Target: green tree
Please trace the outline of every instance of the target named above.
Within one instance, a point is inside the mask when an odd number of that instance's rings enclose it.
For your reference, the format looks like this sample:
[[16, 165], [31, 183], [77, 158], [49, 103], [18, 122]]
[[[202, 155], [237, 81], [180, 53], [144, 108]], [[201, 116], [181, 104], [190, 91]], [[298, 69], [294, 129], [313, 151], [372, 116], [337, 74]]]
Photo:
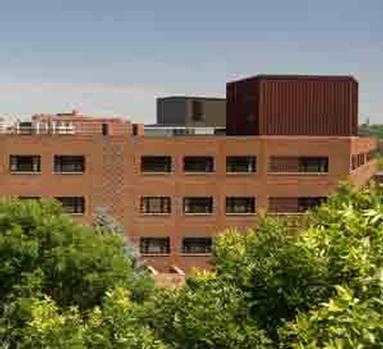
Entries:
[[0, 203], [0, 280], [2, 284], [0, 292], [0, 346], [11, 349], [52, 348], [99, 349], [103, 348], [150, 349], [218, 349], [247, 348], [320, 349], [382, 348], [383, 344], [383, 223], [383, 199], [381, 187], [374, 185], [359, 189], [343, 184], [323, 205], [309, 212], [303, 225], [292, 231], [288, 221], [263, 216], [254, 228], [246, 232], [229, 230], [216, 237], [214, 251], [215, 271], [189, 275], [185, 287], [175, 290], [153, 289], [147, 276], [134, 266], [134, 257], [127, 252], [119, 229], [91, 228], [77, 225], [64, 215], [58, 205], [48, 202], [23, 202], [13, 201]]
[[278, 336], [278, 331], [286, 322], [293, 323], [297, 317], [304, 318], [305, 314], [318, 310], [325, 303], [329, 303], [337, 295], [337, 288], [342, 286], [349, 290], [362, 304], [368, 304], [371, 299], [382, 300], [383, 240], [383, 199], [380, 187], [373, 185], [367, 188], [357, 189], [347, 185], [341, 185], [336, 193], [329, 198], [327, 203], [309, 213], [308, 226], [297, 233], [291, 233], [284, 221], [267, 218], [262, 219], [254, 231], [244, 233], [229, 231], [217, 238], [215, 253], [218, 277], [240, 289], [245, 296], [245, 302], [253, 319], [261, 329], [265, 329], [277, 344], [284, 344]]
[[107, 292], [101, 305], [96, 307], [88, 313], [80, 313], [77, 307], [63, 308], [58, 307], [53, 300], [48, 297], [38, 298], [19, 298], [9, 305], [7, 313], [0, 323], [0, 331], [3, 335], [0, 342], [0, 347], [5, 348], [30, 349], [145, 349], [164, 349], [169, 348], [155, 337], [150, 329], [142, 324], [134, 314], [138, 304], [131, 301], [130, 292], [122, 287]]
[[[132, 300], [142, 302], [150, 293], [153, 286], [152, 279], [144, 272], [136, 269], [130, 254], [126, 253], [124, 236], [120, 233], [111, 234], [99, 228], [88, 227], [74, 223], [70, 217], [64, 214], [60, 205], [55, 202], [29, 200], [25, 201], [13, 200], [1, 200], [0, 206], [0, 341], [4, 348], [73, 348], [81, 348], [83, 339], [77, 330], [82, 328], [77, 322], [87, 317], [88, 312], [101, 305], [107, 291], [116, 287], [123, 287], [130, 291]], [[41, 331], [35, 327], [42, 325]]]
[[151, 285], [148, 277], [143, 273], [136, 273], [133, 267], [133, 262], [125, 252], [124, 237], [120, 234], [106, 234], [101, 230], [75, 224], [68, 215], [63, 214], [61, 207], [55, 202], [30, 200], [26, 201], [0, 201], [0, 303], [4, 302], [16, 292], [21, 295], [34, 294], [37, 290], [50, 297], [60, 306], [76, 305], [83, 309], [87, 309], [99, 304], [108, 289], [114, 285], [121, 284], [132, 290], [133, 297], [142, 298]]
[[381, 348], [383, 344], [383, 324], [382, 301], [376, 298], [372, 298], [363, 302], [356, 298], [349, 289], [338, 286], [336, 296], [330, 299], [327, 303], [323, 303], [318, 309], [305, 313], [300, 314], [295, 321], [288, 323], [285, 327], [280, 330], [281, 341], [284, 348], [300, 349], [304, 348], [311, 349], [323, 348], [334, 349], [340, 348], [344, 349], [367, 348], [373, 349]]
[[24, 326], [17, 328], [12, 327], [13, 332], [11, 337], [14, 346], [21, 349], [81, 349], [85, 348], [83, 336], [84, 328], [80, 314], [76, 308], [71, 308], [61, 313], [54, 301], [47, 297], [40, 299], [35, 298], [27, 299], [19, 299], [14, 306], [15, 315], [20, 316], [20, 312], [22, 312], [25, 322]]
[[123, 288], [116, 288], [106, 294], [102, 307], [96, 307], [91, 313], [86, 324], [85, 338], [86, 344], [86, 348], [93, 349], [164, 349], [169, 348], [160, 340], [155, 337], [149, 327], [139, 319], [138, 315], [140, 306], [131, 301], [130, 295], [130, 291]]
[[248, 316], [247, 309], [242, 292], [228, 283], [223, 282], [210, 273], [201, 273], [188, 278], [186, 287], [176, 290], [163, 290], [156, 293], [150, 304], [146, 306], [142, 315], [142, 321], [149, 324], [155, 333], [173, 348], [192, 349], [203, 349], [207, 348], [232, 349], [240, 348], [247, 349], [262, 349], [271, 348], [271, 343], [264, 332], [258, 329], [255, 322]]
[[290, 233], [286, 222], [265, 217], [261, 220], [256, 229], [243, 233], [236, 231], [229, 231], [217, 238], [215, 252], [217, 269], [219, 277], [235, 285], [243, 291], [249, 311], [260, 326], [267, 329], [272, 335], [283, 321], [294, 318], [297, 313], [308, 310], [311, 304], [324, 299], [328, 293], [326, 281], [326, 269], [318, 257], [308, 248], [300, 243], [300, 235]]

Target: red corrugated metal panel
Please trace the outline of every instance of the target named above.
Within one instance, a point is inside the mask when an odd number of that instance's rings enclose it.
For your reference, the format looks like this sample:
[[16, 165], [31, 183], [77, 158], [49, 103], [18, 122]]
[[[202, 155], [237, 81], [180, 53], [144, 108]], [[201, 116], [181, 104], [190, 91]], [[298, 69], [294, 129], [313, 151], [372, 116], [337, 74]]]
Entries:
[[259, 105], [259, 95], [258, 80], [245, 80], [240, 82], [230, 83], [227, 84], [226, 114], [226, 122], [227, 134], [232, 135], [245, 135], [258, 134], [259, 128], [259, 115], [258, 111]]
[[357, 101], [355, 98], [355, 90], [358, 84], [352, 79], [296, 79], [284, 80], [268, 78], [261, 81], [261, 111], [262, 127], [258, 134], [273, 135], [327, 135], [350, 136], [355, 132], [355, 124], [357, 124]]
[[228, 134], [290, 135], [341, 136], [357, 136], [358, 84], [352, 77], [284, 76], [259, 76], [250, 79], [229, 83], [227, 88], [228, 92], [227, 105], [227, 128]]

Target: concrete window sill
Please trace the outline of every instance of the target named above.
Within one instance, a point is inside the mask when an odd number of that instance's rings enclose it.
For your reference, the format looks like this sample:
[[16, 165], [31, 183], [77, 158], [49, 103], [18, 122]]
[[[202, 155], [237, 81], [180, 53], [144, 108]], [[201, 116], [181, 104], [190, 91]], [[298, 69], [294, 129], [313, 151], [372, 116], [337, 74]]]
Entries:
[[212, 255], [212, 253], [180, 253], [180, 256], [185, 257], [211, 257]]
[[216, 174], [216, 172], [214, 171], [212, 172], [183, 172], [184, 175], [191, 176], [204, 176], [209, 175], [211, 176]]
[[144, 176], [169, 176], [175, 173], [173, 172], [145, 172], [143, 171], [140, 173]]
[[196, 217], [201, 216], [211, 216], [214, 214], [212, 213], [184, 213], [184, 216]]
[[142, 213], [139, 215], [143, 216], [156, 217], [164, 217], [169, 216], [172, 214], [170, 213]]
[[268, 172], [267, 175], [271, 175], [280, 176], [278, 175], [287, 176], [326, 176], [330, 174], [327, 172]]
[[85, 172], [53, 172], [54, 175], [84, 175]]
[[256, 212], [242, 213], [227, 212], [226, 215], [227, 216], [256, 216], [257, 214]]
[[303, 216], [307, 214], [304, 212], [269, 212], [268, 215], [277, 216]]
[[257, 174], [257, 172], [226, 172], [226, 175], [231, 176], [252, 176]]
[[170, 254], [158, 253], [142, 253], [142, 256], [147, 257], [170, 257]]
[[41, 175], [42, 172], [28, 171], [22, 172], [24, 171], [11, 171], [10, 173], [13, 175]]

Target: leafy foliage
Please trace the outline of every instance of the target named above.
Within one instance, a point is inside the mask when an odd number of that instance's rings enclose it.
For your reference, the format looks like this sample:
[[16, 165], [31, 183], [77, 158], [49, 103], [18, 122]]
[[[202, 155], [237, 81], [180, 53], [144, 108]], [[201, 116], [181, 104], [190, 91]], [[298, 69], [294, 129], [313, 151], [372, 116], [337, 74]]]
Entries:
[[138, 320], [137, 313], [139, 313], [137, 305], [130, 301], [130, 292], [122, 288], [119, 288], [107, 293], [102, 307], [94, 309], [90, 315], [86, 328], [86, 348], [97, 349], [138, 349], [142, 348], [147, 349], [164, 349], [168, 348], [161, 340], [156, 339], [149, 327]]
[[365, 122], [359, 126], [359, 128], [358, 132], [360, 136], [367, 136], [374, 137], [380, 140], [383, 139], [383, 125], [379, 124], [370, 124], [369, 122]]
[[[47, 347], [44, 343], [50, 338], [64, 341], [65, 335], [59, 331], [70, 332], [66, 327], [77, 323], [73, 320], [78, 316], [80, 320], [90, 310], [97, 306], [101, 305], [107, 291], [112, 288], [120, 286], [130, 290], [133, 300], [142, 301], [152, 290], [152, 280], [144, 272], [135, 270], [131, 258], [126, 254], [123, 234], [109, 234], [100, 229], [95, 229], [75, 224], [68, 216], [64, 215], [60, 206], [54, 202], [29, 200], [25, 201], [11, 200], [2, 200], [0, 204], [0, 325], [0, 342], [17, 344], [21, 338], [29, 338], [35, 347]], [[24, 336], [18, 329], [33, 328], [39, 324], [38, 316], [47, 319], [49, 323], [44, 323], [43, 337], [39, 337], [40, 343], [32, 336]], [[52, 348], [65, 347], [57, 344], [52, 344]], [[72, 343], [67, 337], [66, 342]], [[58, 336], [57, 331], [63, 334]]]
[[300, 235], [289, 234], [286, 223], [265, 217], [260, 223], [256, 232], [251, 230], [245, 234], [237, 232], [229, 232], [218, 238], [216, 251], [217, 259], [217, 268], [221, 277], [227, 280], [231, 280], [246, 294], [246, 302], [252, 315], [262, 327], [272, 332], [286, 319], [291, 319], [299, 312], [308, 310], [311, 303], [319, 301], [325, 297], [326, 289], [323, 287], [326, 269], [320, 264], [316, 255], [305, 246], [300, 243]]
[[154, 329], [156, 333], [174, 348], [216, 348], [224, 349], [247, 348], [252, 349], [271, 348], [270, 343], [264, 332], [259, 330], [253, 320], [249, 317], [241, 290], [219, 280], [212, 274], [197, 274], [188, 280], [187, 286], [177, 291], [164, 290], [156, 295], [146, 310], [146, 321]]
[[56, 204], [12, 201], [0, 203], [0, 305], [0, 348], [83, 348], [214, 349], [250, 348], [261, 349], [277, 348], [286, 349], [328, 349], [381, 348], [383, 343], [383, 199], [381, 187], [373, 185], [359, 190], [344, 183], [323, 205], [309, 213], [300, 229], [292, 231], [288, 221], [263, 216], [254, 228], [246, 232], [228, 230], [216, 238], [214, 251], [215, 271], [191, 274], [183, 288], [174, 290], [154, 288], [146, 275], [135, 266], [134, 255], [126, 252], [126, 247], [118, 229], [108, 230], [108, 218], [96, 229], [75, 225]]
[[[342, 184], [335, 195], [331, 196], [326, 204], [310, 213], [309, 227], [298, 234], [290, 234], [284, 223], [267, 218], [263, 219], [255, 232], [244, 234], [237, 232], [228, 232], [217, 239], [216, 258], [219, 277], [231, 282], [244, 292], [251, 314], [261, 329], [265, 329], [277, 345], [289, 348], [357, 348], [366, 342], [362, 335], [359, 340], [355, 333], [362, 331], [366, 337], [376, 338], [376, 333], [380, 331], [379, 327], [371, 329], [368, 323], [356, 322], [362, 315], [372, 319], [380, 318], [381, 311], [375, 305], [382, 301], [383, 272], [383, 203], [381, 189], [373, 185], [368, 188], [358, 189]], [[339, 319], [339, 336], [333, 336], [327, 331], [333, 331], [332, 327], [323, 321], [314, 322], [317, 316], [331, 317], [332, 304], [346, 304], [343, 299], [346, 293], [338, 294], [341, 286], [359, 303], [347, 310], [352, 329], [343, 326]], [[287, 321], [296, 332], [296, 336], [301, 340], [300, 331], [310, 332], [304, 345], [298, 346], [293, 342], [286, 342], [286, 337], [280, 338], [280, 330]], [[326, 335], [324, 340], [314, 341], [321, 329]], [[353, 342], [346, 339], [354, 336]]]
[[15, 294], [26, 295], [38, 291], [50, 297], [60, 305], [76, 305], [83, 309], [87, 309], [99, 304], [106, 291], [111, 285], [118, 284], [126, 285], [134, 292], [136, 297], [142, 297], [147, 287], [143, 276], [134, 274], [132, 266], [132, 262], [125, 253], [123, 236], [119, 234], [104, 234], [102, 230], [94, 229], [76, 224], [68, 217], [62, 214], [60, 206], [53, 202], [28, 200], [24, 202], [14, 200], [0, 202], [0, 282], [2, 286], [0, 292], [0, 303]]
[[375, 298], [362, 302], [353, 295], [350, 290], [337, 286], [337, 295], [327, 302], [322, 304], [319, 309], [300, 314], [294, 322], [288, 324], [285, 328], [280, 331], [282, 342], [291, 344], [284, 347], [296, 349], [307, 348], [327, 348], [331, 349], [342, 348], [348, 349], [361, 348], [381, 348], [383, 341], [383, 326], [382, 305], [381, 301]]

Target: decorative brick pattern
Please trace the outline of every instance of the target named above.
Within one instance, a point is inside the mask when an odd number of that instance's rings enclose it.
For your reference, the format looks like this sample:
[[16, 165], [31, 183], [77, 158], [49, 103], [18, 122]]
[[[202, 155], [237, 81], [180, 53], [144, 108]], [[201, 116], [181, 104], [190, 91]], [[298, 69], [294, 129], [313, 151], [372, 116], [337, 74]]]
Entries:
[[123, 221], [124, 211], [124, 202], [125, 182], [124, 159], [124, 144], [105, 142], [103, 146], [102, 163], [103, 163], [102, 174], [102, 181], [101, 185], [102, 199], [104, 206], [108, 208], [109, 214], [113, 215], [113, 217], [119, 221]]

